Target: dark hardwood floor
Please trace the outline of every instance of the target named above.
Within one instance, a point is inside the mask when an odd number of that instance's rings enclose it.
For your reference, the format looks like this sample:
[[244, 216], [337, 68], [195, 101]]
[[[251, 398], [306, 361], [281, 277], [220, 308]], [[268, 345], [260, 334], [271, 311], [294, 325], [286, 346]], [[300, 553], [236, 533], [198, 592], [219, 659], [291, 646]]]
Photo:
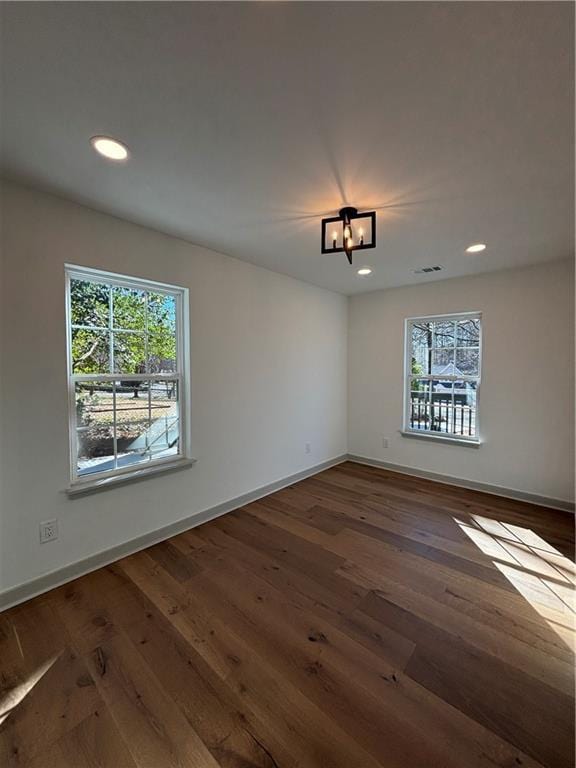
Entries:
[[573, 635], [574, 631], [573, 515], [350, 463], [344, 464], [88, 575], [0, 615], [0, 766], [35, 768], [415, 768], [531, 767], [567, 768], [574, 765]]

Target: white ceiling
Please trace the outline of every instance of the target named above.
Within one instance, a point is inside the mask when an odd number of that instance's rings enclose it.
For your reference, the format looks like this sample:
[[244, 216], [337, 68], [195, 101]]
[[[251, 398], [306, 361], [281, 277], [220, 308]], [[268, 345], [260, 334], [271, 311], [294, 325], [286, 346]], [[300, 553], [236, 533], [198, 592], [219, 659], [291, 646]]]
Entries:
[[[336, 291], [351, 293], [564, 258], [573, 254], [573, 4], [548, 2], [356, 3], [70, 3], [1, 3], [3, 82], [2, 160], [5, 174], [131, 220]], [[355, 257], [355, 268], [348, 267], [344, 254], [320, 255], [320, 217], [337, 211], [344, 203], [378, 211], [378, 248]], [[133, 155], [128, 165], [115, 166], [96, 156], [87, 142], [98, 132], [118, 137], [128, 143]], [[440, 264], [444, 270], [433, 277], [412, 275], [414, 268]], [[477, 240], [489, 244], [485, 253], [470, 256], [463, 249]], [[371, 279], [357, 278], [355, 269], [367, 263], [375, 269]]]

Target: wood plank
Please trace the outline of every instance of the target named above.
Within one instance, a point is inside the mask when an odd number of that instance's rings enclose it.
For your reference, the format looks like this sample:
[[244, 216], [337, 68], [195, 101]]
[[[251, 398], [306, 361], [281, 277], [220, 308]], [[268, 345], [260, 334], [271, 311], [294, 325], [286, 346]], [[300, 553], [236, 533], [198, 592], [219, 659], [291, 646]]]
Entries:
[[557, 768], [571, 765], [569, 757], [573, 742], [574, 702], [570, 695], [560, 693], [538, 680], [488, 654], [482, 653], [461, 639], [432, 625], [376, 593], [369, 593], [361, 609], [369, 615], [416, 642], [416, 648], [406, 667], [406, 674], [476, 720], [514, 744], [519, 745], [544, 765]]
[[447, 587], [455, 591], [471, 594], [473, 599], [482, 598], [499, 606], [504, 606], [523, 617], [536, 620], [539, 616], [572, 630], [574, 614], [564, 602], [556, 597], [538, 578], [532, 579], [520, 569], [512, 569], [508, 578], [501, 571], [501, 581], [486, 581], [461, 571], [455, 571], [446, 565], [432, 562], [426, 558], [392, 547], [388, 543], [375, 540], [353, 531], [345, 531], [334, 537], [331, 547], [336, 552], [347, 558], [346, 564], [339, 569], [340, 573], [356, 569], [369, 570], [374, 577], [379, 574], [397, 581], [408, 580], [426, 593], [440, 600]]
[[26, 764], [26, 768], [138, 768], [108, 712], [102, 706], [82, 721], [46, 750], [42, 750], [32, 761]]
[[365, 596], [368, 590], [352, 583], [349, 579], [331, 571], [312, 577], [301, 570], [291, 568], [284, 563], [280, 564], [272, 557], [250, 545], [250, 540], [243, 540], [213, 527], [204, 527], [199, 530], [201, 534], [214, 548], [206, 560], [210, 559], [210, 564], [206, 563], [205, 568], [214, 567], [231, 562], [237, 563], [266, 582], [297, 599], [309, 603], [316, 614], [329, 620], [335, 620], [353, 610]]
[[83, 720], [97, 710], [101, 702], [92, 678], [83, 660], [70, 649], [65, 649], [52, 659], [48, 660], [31, 672], [25, 681], [2, 695], [3, 722], [0, 726], [0, 764], [6, 768], [23, 764], [40, 754]]
[[257, 653], [268, 661], [319, 706], [352, 737], [387, 767], [412, 765], [425, 753], [428, 765], [448, 767], [461, 765], [461, 754], [466, 754], [468, 766], [483, 765], [488, 752], [493, 765], [508, 765], [517, 758], [527, 764], [531, 762], [524, 753], [509, 747], [504, 742], [485, 733], [482, 739], [482, 750], [477, 750], [478, 727], [463, 716], [456, 729], [447, 736], [446, 720], [454, 721], [453, 711], [445, 703], [408, 679], [400, 672], [413, 649], [405, 645], [403, 658], [393, 657], [394, 646], [378, 656], [373, 655], [337, 628], [284, 601], [281, 594], [261, 581], [233, 569], [219, 569], [204, 573], [197, 581], [207, 606], [216, 606], [236, 633]]
[[166, 573], [154, 573], [152, 579], [144, 553], [128, 559], [123, 566], [180, 633], [214, 671], [244, 702], [243, 712], [257, 741], [266, 744], [267, 750], [280, 765], [289, 759], [289, 763], [303, 761], [305, 765], [316, 761], [327, 768], [346, 768], [352, 764], [375, 768], [377, 762], [353, 740], [349, 739], [325, 713], [305, 696], [277, 670], [263, 659], [235, 633], [232, 627], [215, 617], [213, 607], [206, 607], [191, 593], [185, 595], [183, 588]]
[[64, 625], [75, 647], [82, 653], [89, 653], [96, 647], [117, 634], [117, 626], [140, 620], [144, 617], [147, 607], [141, 594], [116, 566], [108, 566], [50, 592], [51, 605]]
[[380, 575], [372, 579], [369, 571], [365, 571], [364, 586], [372, 586], [376, 592], [384, 595], [392, 602], [456, 637], [462, 637], [475, 647], [519, 669], [530, 669], [533, 676], [567, 694], [573, 693], [573, 665], [570, 658], [572, 652], [550, 628], [540, 627], [538, 635], [518, 623], [511, 634], [508, 625], [503, 622], [484, 621], [481, 613], [473, 616], [454, 607], [449, 600], [436, 600], [400, 583]]
[[164, 541], [148, 549], [148, 554], [157, 562], [174, 578], [181, 583], [186, 581], [198, 573], [200, 569], [193, 559], [182, 553], [179, 549], [169, 542]]
[[118, 634], [94, 650], [89, 660], [89, 667], [98, 689], [118, 729], [122, 733], [136, 764], [141, 768], [210, 768], [219, 766], [208, 750], [176, 705], [164, 691], [149, 667], [145, 664], [130, 641], [123, 635]]
[[243, 702], [212, 670], [204, 660], [162, 614], [155, 609], [142, 624], [130, 626], [128, 633], [139, 652], [156, 674], [164, 689], [178, 706], [188, 722], [201, 738], [216, 761], [224, 768], [234, 768], [239, 765], [247, 765], [260, 768], [269, 768], [275, 764], [263, 745], [247, 729], [246, 714], [242, 714]]

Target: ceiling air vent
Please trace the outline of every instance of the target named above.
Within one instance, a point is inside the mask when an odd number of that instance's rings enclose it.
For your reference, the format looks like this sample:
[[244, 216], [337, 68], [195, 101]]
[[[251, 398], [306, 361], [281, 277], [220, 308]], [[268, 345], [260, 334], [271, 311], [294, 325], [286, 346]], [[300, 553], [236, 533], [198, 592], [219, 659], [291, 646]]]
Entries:
[[425, 267], [414, 270], [414, 274], [424, 274], [436, 272], [443, 270], [441, 266], [428, 266], [426, 267]]

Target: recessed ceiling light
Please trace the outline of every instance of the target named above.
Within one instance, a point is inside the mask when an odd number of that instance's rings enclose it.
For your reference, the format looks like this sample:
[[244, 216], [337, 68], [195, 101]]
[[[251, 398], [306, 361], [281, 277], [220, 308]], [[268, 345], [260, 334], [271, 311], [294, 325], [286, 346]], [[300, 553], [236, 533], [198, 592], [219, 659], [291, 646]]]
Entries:
[[475, 243], [477, 244], [473, 244], [466, 248], [466, 252], [469, 253], [477, 253], [485, 250], [487, 246], [483, 243]]
[[363, 267], [359, 269], [358, 268], [357, 273], [359, 276], [366, 277], [372, 274], [372, 269], [368, 267]]
[[129, 154], [128, 148], [122, 143], [110, 137], [102, 136], [95, 136], [90, 139], [91, 146], [101, 155], [113, 161], [123, 161], [127, 159]]

